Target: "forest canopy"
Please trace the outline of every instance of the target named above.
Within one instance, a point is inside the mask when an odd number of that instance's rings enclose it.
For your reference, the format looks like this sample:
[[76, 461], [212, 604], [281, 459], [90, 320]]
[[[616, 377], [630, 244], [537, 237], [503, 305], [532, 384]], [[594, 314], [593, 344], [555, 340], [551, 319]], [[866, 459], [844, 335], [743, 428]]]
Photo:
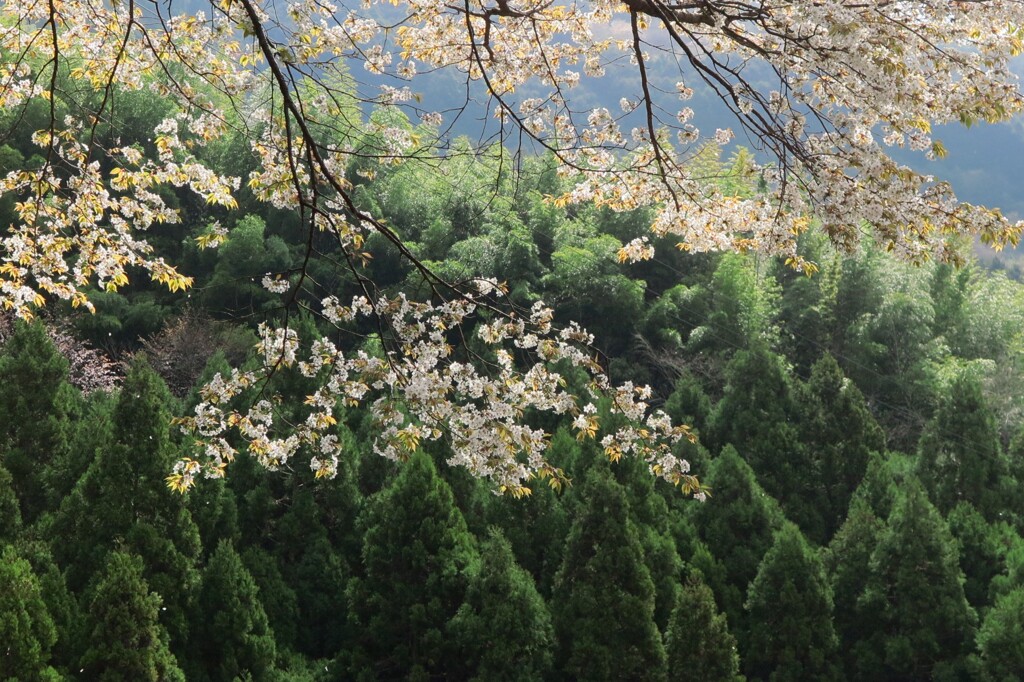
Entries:
[[[169, 484], [184, 491], [202, 474], [219, 478], [241, 449], [270, 469], [284, 468], [300, 453], [319, 477], [336, 475], [343, 446], [334, 430], [343, 409], [369, 405], [379, 427], [374, 449], [391, 459], [407, 459], [423, 443], [444, 438], [451, 462], [517, 495], [538, 475], [559, 485], [565, 475], [545, 457], [551, 434], [540, 414], [567, 415], [580, 437], [598, 439], [607, 457], [637, 456], [661, 477], [701, 496], [700, 484], [678, 452], [693, 432], [650, 406], [651, 390], [630, 380], [614, 383], [590, 333], [571, 318], [595, 315], [591, 306], [570, 304], [587, 290], [585, 272], [609, 288], [594, 300], [630, 311], [645, 293], [634, 280], [598, 277], [607, 254], [628, 262], [653, 259], [655, 242], [693, 253], [722, 250], [781, 256], [794, 270], [812, 274], [822, 266], [798, 247], [812, 231], [846, 254], [866, 239], [909, 261], [962, 262], [962, 238], [1015, 244], [1022, 229], [995, 210], [958, 202], [949, 185], [894, 161], [889, 151], [905, 147], [936, 158], [945, 154], [933, 124], [1007, 120], [1024, 102], [1009, 61], [1022, 50], [1022, 8], [1018, 2], [664, 2], [648, 0], [578, 3], [497, 0], [456, 5], [417, 1], [344, 4], [226, 0], [206, 5], [88, 0], [29, 0], [0, 6], [0, 118], [4, 132], [0, 303], [25, 319], [47, 304], [94, 310], [128, 288], [149, 279], [172, 292], [188, 291], [204, 248], [223, 245], [220, 284], [238, 281], [244, 241], [259, 249], [264, 266], [247, 291], [204, 291], [248, 301], [265, 322], [257, 327], [259, 360], [212, 375], [183, 424], [196, 438], [197, 449], [176, 465]], [[494, 202], [521, 182], [530, 146], [545, 153], [535, 212], [589, 207], [643, 220], [646, 230], [619, 241], [599, 235], [553, 252], [551, 278], [566, 285], [562, 302], [527, 295], [531, 247], [512, 220], [499, 254], [457, 236], [477, 232], [472, 214], [418, 212], [422, 233], [386, 215], [394, 196], [371, 193], [373, 180], [409, 166], [458, 184], [459, 160], [484, 155], [497, 169], [495, 186], [479, 189]], [[419, 85], [447, 74], [465, 83], [464, 99], [427, 109]], [[713, 162], [736, 138], [756, 151], [729, 180]], [[698, 88], [713, 95], [730, 114], [730, 121], [699, 121], [690, 102]], [[589, 106], [586, 85], [626, 84], [617, 106]], [[478, 118], [491, 143], [468, 146], [452, 139], [457, 123]], [[270, 380], [289, 371], [304, 388], [299, 406], [286, 404]], [[283, 221], [304, 250], [294, 260], [278, 235], [265, 236], [266, 218]], [[459, 245], [471, 267], [463, 273], [444, 269], [445, 247]], [[299, 331], [302, 310], [321, 320]], [[483, 267], [488, 258], [509, 267], [508, 273]]]

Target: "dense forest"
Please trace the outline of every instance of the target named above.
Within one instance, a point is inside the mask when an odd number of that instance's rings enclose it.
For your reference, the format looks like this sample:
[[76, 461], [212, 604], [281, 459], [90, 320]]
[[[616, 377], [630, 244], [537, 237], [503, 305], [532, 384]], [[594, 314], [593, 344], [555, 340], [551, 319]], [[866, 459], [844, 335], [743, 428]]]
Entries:
[[[818, 271], [808, 277], [775, 260], [744, 254], [690, 254], [663, 238], [654, 260], [626, 265], [615, 259], [623, 244], [648, 233], [651, 215], [551, 202], [565, 188], [550, 159], [461, 142], [431, 164], [393, 164], [353, 157], [355, 200], [395, 230], [419, 260], [451, 281], [487, 276], [506, 282], [510, 299], [525, 309], [541, 298], [594, 333], [601, 361], [615, 380], [649, 384], [660, 407], [700, 436], [678, 446], [710, 493], [701, 503], [651, 476], [647, 465], [627, 457], [612, 462], [600, 446], [549, 415], [526, 415], [555, 432], [548, 451], [569, 484], [535, 481], [528, 496], [503, 495], [448, 462], [445, 445], [431, 442], [404, 463], [380, 458], [370, 448], [377, 426], [364, 408], [340, 408], [336, 432], [347, 453], [335, 478], [318, 481], [306, 466], [268, 472], [246, 455], [184, 496], [170, 490], [164, 479], [194, 445], [173, 421], [193, 411], [204, 383], [251, 358], [255, 324], [268, 318], [288, 323], [305, 339], [321, 324], [301, 297], [289, 306], [263, 279], [309, 277], [326, 289], [353, 294], [329, 239], [307, 234], [295, 214], [270, 208], [242, 188], [238, 210], [228, 212], [168, 191], [185, 225], [155, 225], [149, 238], [195, 280], [186, 297], [139, 278], [118, 291], [94, 291], [95, 314], [55, 304], [35, 323], [2, 319], [0, 336], [0, 679], [205, 680], [1018, 680], [1024, 668], [1024, 286], [973, 264], [965, 242], [966, 266], [907, 266], [868, 246], [853, 254], [837, 254], [823, 237], [807, 232], [800, 249]], [[124, 93], [106, 136], [142, 146], [163, 113], [152, 94]], [[724, 160], [713, 147], [694, 161], [731, 196], [754, 196], [762, 181], [742, 148]], [[418, 276], [390, 242], [370, 236], [364, 268], [377, 287], [416, 292]], [[201, 152], [230, 174], [245, 177], [256, 165], [242, 140], [226, 136]], [[430, 136], [387, 108], [351, 134], [367, 151], [383, 144], [374, 131], [384, 126]], [[268, 390], [283, 397], [278, 410], [298, 409], [310, 389], [299, 377], [281, 375]], [[27, 137], [0, 147], [0, 172], [32, 161]], [[30, 109], [14, 126], [33, 131], [47, 111]], [[337, 341], [375, 353], [373, 333]], [[13, 223], [13, 199], [2, 199], [0, 223]]]

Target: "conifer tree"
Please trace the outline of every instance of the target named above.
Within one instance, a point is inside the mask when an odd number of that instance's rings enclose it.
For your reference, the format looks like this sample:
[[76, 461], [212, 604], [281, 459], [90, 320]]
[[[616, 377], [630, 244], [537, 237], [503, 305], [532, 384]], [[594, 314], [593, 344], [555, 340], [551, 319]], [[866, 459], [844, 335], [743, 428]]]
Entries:
[[838, 364], [831, 355], [826, 354], [813, 365], [809, 381], [800, 393], [801, 437], [811, 453], [813, 466], [801, 474], [794, 483], [799, 490], [806, 491], [814, 506], [812, 513], [821, 522], [803, 527], [808, 538], [818, 543], [825, 543], [832, 537], [846, 516], [851, 496], [865, 475], [871, 452], [883, 452], [884, 434], [870, 413], [862, 395], [855, 385], [845, 378]]
[[705, 576], [728, 617], [731, 630], [744, 648], [745, 616], [743, 604], [749, 583], [753, 580], [763, 557], [772, 544], [774, 531], [781, 526], [783, 517], [777, 505], [758, 484], [751, 469], [730, 445], [713, 461], [705, 482], [713, 492], [705, 503], [693, 507], [694, 521], [701, 539], [716, 559], [721, 562], [725, 584], [719, 584], [713, 577], [717, 572], [705, 572]]
[[[295, 649], [299, 619], [298, 601], [295, 590], [284, 578], [274, 556], [260, 547], [248, 547], [240, 555], [246, 568], [252, 576], [259, 590], [260, 601], [268, 618], [269, 627], [273, 630], [278, 651]], [[310, 623], [306, 627], [316, 627], [317, 623]]]
[[274, 666], [276, 651], [274, 637], [260, 599], [257, 585], [232, 546], [226, 541], [221, 541], [203, 572], [202, 584], [196, 602], [195, 617], [192, 625], [189, 650], [196, 652], [191, 664], [197, 672], [190, 674], [190, 679], [208, 679], [214, 682], [230, 682], [241, 676], [248, 675], [255, 680], [265, 679]]
[[933, 502], [940, 511], [947, 513], [961, 500], [972, 503], [989, 521], [995, 520], [1006, 503], [1001, 497], [1001, 487], [1008, 472], [1008, 464], [1003, 454], [998, 430], [993, 416], [985, 401], [979, 382], [970, 375], [964, 374], [955, 379], [943, 398], [935, 415], [927, 425], [921, 437], [918, 449], [918, 475]]
[[168, 682], [185, 679], [174, 656], [169, 649], [167, 633], [157, 620], [162, 599], [155, 593], [151, 592], [143, 576], [142, 560], [137, 556], [123, 551], [113, 551], [108, 556], [106, 565], [86, 592], [86, 635], [87, 647], [79, 664], [86, 679], [105, 680], [137, 680], [141, 682]]
[[665, 650], [654, 620], [655, 592], [644, 558], [642, 546], [633, 523], [624, 491], [604, 467], [593, 467], [581, 491], [583, 505], [570, 530], [562, 566], [556, 578], [552, 602], [552, 610], [558, 643], [558, 667], [570, 679], [591, 680], [663, 680], [666, 674]]
[[750, 350], [738, 352], [728, 366], [725, 394], [712, 415], [710, 430], [713, 442], [720, 447], [731, 444], [756, 473], [762, 487], [778, 501], [788, 516], [804, 528], [821, 524], [816, 518], [815, 504], [801, 488], [814, 466], [807, 448], [801, 443], [797, 427], [800, 415], [791, 378], [781, 358], [758, 342]]
[[106, 548], [119, 542], [129, 551], [141, 557], [147, 584], [162, 597], [166, 609], [161, 611], [161, 621], [170, 634], [175, 651], [179, 652], [187, 633], [188, 600], [197, 580], [195, 562], [200, 552], [200, 538], [183, 497], [167, 488], [164, 481], [177, 456], [170, 438], [170, 396], [161, 379], [141, 360], [136, 360], [125, 379], [113, 413], [112, 442], [100, 452], [62, 506], [54, 521], [54, 532], [72, 540], [53, 547], [58, 561], [68, 568], [68, 583], [72, 590], [80, 590], [92, 574], [102, 568], [106, 558]]
[[189, 513], [196, 526], [202, 544], [204, 556], [209, 556], [219, 544], [222, 539], [234, 544], [239, 541], [238, 515], [237, 506], [232, 492], [224, 479], [211, 479], [192, 490], [186, 498]]
[[321, 506], [317, 504], [309, 485], [293, 489], [290, 507], [274, 528], [275, 554], [285, 580], [295, 591], [298, 616], [295, 644], [297, 651], [316, 658], [330, 657], [338, 651], [346, 637], [348, 613], [345, 591], [351, 571], [343, 556], [330, 542], [327, 531], [321, 520]]
[[795, 525], [787, 523], [776, 533], [774, 543], [763, 559], [748, 592], [747, 608], [750, 627], [744, 658], [744, 665], [749, 677], [777, 682], [798, 682], [802, 680], [842, 680], [838, 660], [838, 642], [832, 622], [832, 596], [820, 559]]
[[532, 576], [541, 595], [550, 596], [554, 577], [560, 565], [566, 537], [569, 529], [568, 516], [562, 502], [562, 495], [547, 484], [535, 485], [532, 495], [524, 499], [516, 499], [510, 496], [498, 496], [488, 493], [485, 507], [487, 520], [499, 529], [512, 548], [517, 563]]
[[0, 679], [30, 682], [55, 682], [61, 678], [50, 665], [51, 649], [57, 639], [57, 633], [41, 593], [39, 582], [29, 562], [19, 556], [12, 545], [0, 546]]
[[965, 576], [964, 593], [969, 603], [978, 610], [988, 606], [990, 585], [994, 577], [1005, 569], [1002, 545], [1008, 531], [1012, 534], [1005, 523], [989, 524], [969, 502], [959, 502], [947, 516], [946, 520], [952, 534], [958, 543], [960, 566]]
[[872, 614], [875, 621], [861, 654], [862, 668], [866, 679], [885, 680], [926, 680], [952, 674], [961, 669], [974, 637], [976, 615], [964, 596], [963, 575], [959, 567], [957, 546], [946, 524], [919, 484], [908, 483], [901, 492], [871, 555], [868, 584], [862, 599], [865, 612]]
[[833, 594], [835, 627], [847, 676], [852, 679], [863, 679], [857, 672], [860, 663], [863, 640], [871, 635], [872, 629], [877, 623], [872, 613], [866, 611], [861, 600], [868, 583], [871, 557], [879, 537], [885, 528], [885, 522], [877, 516], [865, 499], [856, 496], [850, 506], [846, 520], [833, 538], [824, 556]]
[[77, 408], [78, 393], [67, 383], [68, 363], [58, 352], [41, 323], [30, 324], [19, 322], [0, 354], [0, 460], [12, 476], [12, 483], [20, 503], [23, 520], [27, 524], [32, 523], [44, 510], [55, 508], [59, 500], [54, 480], [60, 478], [59, 470], [66, 465], [71, 416]]
[[[655, 588], [655, 621], [660, 631], [664, 632], [675, 604], [682, 576], [682, 563], [672, 532], [669, 507], [664, 497], [658, 494], [646, 463], [636, 459], [630, 458], [615, 463], [610, 470], [625, 491], [630, 511], [630, 519], [636, 528], [644, 554], [644, 560]], [[599, 454], [594, 452], [596, 466], [608, 466]], [[678, 492], [674, 489], [670, 494], [678, 497]]]
[[57, 637], [52, 649], [51, 664], [62, 674], [75, 671], [81, 651], [81, 625], [83, 614], [75, 597], [68, 589], [63, 573], [55, 561], [48, 542], [41, 540], [23, 540], [17, 546], [19, 556], [29, 562], [38, 581], [41, 596], [55, 628]]
[[978, 646], [981, 652], [982, 666], [990, 682], [1013, 682], [1024, 679], [1024, 587], [1019, 587], [996, 600], [995, 606], [988, 611], [977, 637]]
[[669, 679], [679, 680], [691, 677], [708, 682], [738, 682], [743, 679], [739, 672], [740, 664], [736, 641], [728, 627], [726, 616], [718, 611], [711, 589], [705, 584], [699, 571], [692, 571], [678, 594], [665, 636]]
[[479, 568], [470, 578], [465, 601], [451, 622], [449, 632], [457, 647], [467, 678], [484, 682], [543, 680], [548, 678], [552, 662], [554, 638], [550, 615], [529, 574], [516, 563], [509, 544], [497, 529], [492, 528], [480, 546]]
[[351, 580], [348, 592], [355, 642], [345, 679], [415, 679], [446, 674], [451, 649], [445, 635], [448, 624], [464, 600], [469, 568], [476, 559], [472, 540], [447, 484], [438, 477], [433, 463], [428, 456], [418, 453], [402, 466], [390, 485], [369, 499], [359, 522], [365, 530], [362, 557], [362, 576]]
[[14, 543], [20, 534], [22, 527], [22, 521], [19, 503], [12, 485], [12, 477], [0, 461], [0, 545], [7, 543]]

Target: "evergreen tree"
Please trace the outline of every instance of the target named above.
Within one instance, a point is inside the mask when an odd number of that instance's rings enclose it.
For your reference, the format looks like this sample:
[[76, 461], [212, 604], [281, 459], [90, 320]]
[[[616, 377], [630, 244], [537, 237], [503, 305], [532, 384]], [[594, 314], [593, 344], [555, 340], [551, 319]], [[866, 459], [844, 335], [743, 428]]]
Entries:
[[321, 521], [321, 510], [309, 486], [294, 488], [289, 509], [274, 528], [275, 552], [282, 576], [295, 592], [298, 615], [295, 643], [297, 651], [315, 658], [330, 657], [337, 652], [346, 638], [348, 612], [345, 591], [351, 572], [343, 556], [331, 545], [327, 530]]
[[498, 496], [488, 493], [485, 507], [487, 520], [499, 529], [512, 548], [517, 563], [532, 576], [541, 595], [550, 596], [554, 577], [560, 565], [569, 526], [568, 516], [559, 493], [543, 482], [534, 486], [532, 494], [528, 498], [516, 499], [508, 495]]
[[813, 465], [794, 482], [798, 489], [806, 491], [815, 508], [808, 514], [815, 521], [803, 527], [808, 538], [818, 543], [825, 543], [832, 537], [845, 517], [852, 494], [865, 475], [871, 452], [883, 452], [885, 437], [869, 411], [861, 393], [844, 375], [833, 357], [827, 354], [814, 364], [809, 381], [800, 393], [801, 438], [810, 452]]
[[185, 679], [174, 656], [169, 650], [167, 633], [157, 620], [161, 601], [157, 594], [151, 592], [143, 576], [142, 560], [137, 556], [121, 551], [109, 553], [106, 565], [86, 592], [87, 614], [85, 623], [87, 646], [80, 664], [84, 678], [107, 681], [132, 680], [161, 682]]
[[419, 452], [401, 466], [399, 474], [388, 487], [369, 499], [359, 522], [365, 530], [362, 557], [362, 576], [351, 580], [348, 592], [355, 639], [348, 679], [424, 679], [428, 676], [443, 675], [450, 664], [451, 647], [445, 636], [447, 625], [464, 600], [469, 568], [475, 560], [473, 542], [447, 484], [438, 477], [432, 460]]
[[943, 513], [947, 513], [961, 500], [972, 503], [987, 520], [995, 520], [1005, 504], [1000, 494], [1000, 487], [1008, 473], [1008, 465], [1004, 457], [994, 418], [986, 404], [979, 382], [968, 374], [962, 374], [953, 381], [932, 420], [928, 423], [920, 440], [918, 451], [918, 476], [928, 491], [932, 501]]
[[23, 540], [18, 546], [18, 555], [29, 562], [38, 581], [40, 593], [47, 611], [55, 627], [57, 638], [52, 648], [51, 663], [61, 674], [65, 675], [76, 670], [81, 650], [81, 623], [83, 615], [75, 596], [71, 594], [67, 587], [64, 576], [54, 559], [48, 543], [41, 540]]
[[947, 516], [949, 528], [959, 547], [960, 566], [965, 576], [964, 593], [969, 603], [978, 610], [989, 605], [989, 589], [993, 578], [1005, 569], [1002, 545], [1009, 529], [1004, 523], [990, 525], [972, 505], [966, 502], [959, 502]]
[[885, 526], [863, 498], [855, 498], [852, 503], [847, 518], [832, 540], [824, 557], [833, 592], [835, 628], [838, 636], [845, 669], [849, 678], [871, 680], [870, 675], [860, 675], [858, 671], [862, 659], [861, 649], [877, 623], [873, 613], [866, 610], [861, 600], [868, 583], [871, 555]]
[[976, 616], [963, 594], [963, 576], [958, 563], [957, 546], [945, 522], [930, 502], [919, 484], [907, 484], [896, 502], [871, 557], [868, 584], [862, 599], [864, 611], [874, 615], [875, 622], [861, 655], [862, 667], [869, 680], [926, 680], [953, 674], [962, 668], [974, 635]]
[[57, 638], [57, 632], [41, 593], [39, 582], [28, 561], [20, 557], [13, 546], [0, 546], [0, 679], [30, 682], [55, 682], [61, 678], [50, 665], [50, 652]]
[[169, 490], [164, 481], [178, 455], [170, 439], [170, 396], [161, 379], [144, 362], [136, 360], [125, 379], [113, 415], [112, 442], [99, 453], [69, 497], [65, 499], [54, 522], [53, 532], [70, 540], [53, 546], [59, 563], [67, 567], [69, 588], [76, 591], [81, 589], [91, 575], [101, 569], [106, 559], [106, 548], [118, 543], [143, 560], [145, 578], [151, 589], [161, 595], [166, 609], [161, 611], [161, 621], [170, 634], [175, 651], [180, 654], [187, 632], [188, 601], [197, 580], [195, 561], [200, 552], [200, 538], [183, 497]]
[[480, 547], [480, 563], [478, 571], [472, 575], [467, 589], [466, 600], [450, 623], [449, 632], [459, 650], [459, 660], [465, 665], [466, 677], [480, 681], [547, 680], [551, 666], [554, 637], [550, 615], [529, 574], [516, 564], [511, 547], [498, 530], [492, 528]]
[[832, 596], [820, 559], [796, 526], [786, 523], [775, 536], [774, 544], [765, 556], [749, 589], [746, 607], [749, 614], [750, 631], [744, 655], [744, 665], [750, 677], [778, 682], [797, 682], [801, 680], [838, 680], [842, 678], [838, 664], [838, 642], [832, 622]]
[[223, 539], [234, 545], [239, 540], [238, 513], [234, 495], [224, 479], [210, 479], [191, 490], [186, 498], [190, 515], [196, 526], [202, 545], [204, 556], [209, 556]]
[[725, 615], [719, 612], [711, 589], [705, 584], [699, 571], [693, 571], [678, 594], [665, 636], [669, 679], [678, 680], [693, 678], [709, 682], [738, 682], [743, 679], [739, 674], [740, 662], [735, 639], [729, 631]]
[[18, 499], [12, 485], [12, 477], [0, 461], [0, 546], [5, 543], [13, 543], [21, 533], [22, 521]]
[[[285, 580], [273, 555], [258, 547], [249, 547], [240, 554], [246, 568], [252, 576], [259, 590], [260, 601], [268, 618], [268, 622], [275, 635], [275, 641], [279, 653], [296, 648], [297, 630], [300, 620], [296, 593], [292, 586]], [[310, 623], [306, 627], [316, 627], [317, 623]]]
[[995, 605], [987, 614], [977, 638], [980, 651], [983, 668], [990, 682], [1014, 682], [1024, 679], [1024, 587], [1019, 587], [998, 599]]
[[26, 524], [32, 523], [44, 510], [55, 508], [60, 498], [57, 482], [61, 477], [60, 470], [67, 465], [70, 421], [78, 406], [78, 394], [67, 382], [68, 363], [58, 352], [41, 323], [27, 324], [19, 321], [0, 354], [0, 447], [0, 461], [8, 470], [21, 507], [22, 517]]
[[[753, 472], [730, 445], [712, 463], [706, 482], [713, 493], [707, 502], [693, 507], [694, 523], [704, 544], [721, 564], [722, 571], [703, 571], [729, 621], [731, 630], [740, 642], [743, 651], [745, 623], [743, 604], [748, 585], [754, 578], [763, 557], [772, 544], [774, 531], [780, 527], [783, 518], [776, 503], [758, 486]], [[714, 578], [719, 574], [726, 580], [723, 584]]]
[[581, 491], [584, 506], [572, 525], [562, 566], [556, 578], [552, 602], [552, 610], [558, 642], [558, 661], [561, 672], [570, 679], [591, 680], [660, 680], [666, 677], [665, 649], [654, 620], [655, 593], [637, 532], [631, 520], [624, 490], [614, 480], [605, 467], [593, 467]]
[[247, 674], [254, 680], [265, 680], [274, 666], [276, 651], [274, 636], [261, 602], [257, 585], [232, 546], [226, 541], [221, 541], [203, 572], [202, 584], [198, 596], [189, 648], [196, 653], [190, 663], [196, 670], [189, 678], [229, 682]]
[[728, 366], [725, 394], [712, 415], [711, 439], [720, 447], [731, 443], [757, 475], [759, 482], [769, 494], [779, 501], [787, 516], [803, 527], [820, 525], [813, 498], [803, 488], [815, 466], [810, 454], [800, 441], [797, 427], [799, 412], [790, 375], [781, 358], [759, 343], [747, 351], [738, 352]]

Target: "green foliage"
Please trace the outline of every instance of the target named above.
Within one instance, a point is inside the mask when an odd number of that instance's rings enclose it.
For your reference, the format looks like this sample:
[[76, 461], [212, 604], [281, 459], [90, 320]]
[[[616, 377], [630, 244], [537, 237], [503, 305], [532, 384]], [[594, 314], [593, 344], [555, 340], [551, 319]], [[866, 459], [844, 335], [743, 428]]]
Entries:
[[870, 578], [871, 557], [880, 535], [885, 529], [885, 522], [877, 516], [865, 500], [855, 497], [845, 521], [832, 540], [824, 555], [824, 560], [830, 579], [834, 602], [834, 621], [847, 676], [853, 679], [870, 679], [870, 676], [858, 675], [862, 654], [862, 640], [869, 638], [877, 622], [874, 615], [861, 600]]
[[865, 475], [871, 452], [883, 452], [885, 436], [868, 409], [862, 394], [843, 374], [838, 364], [831, 355], [826, 355], [814, 364], [809, 381], [799, 394], [799, 410], [801, 421], [801, 439], [807, 449], [811, 466], [805, 472], [795, 472], [794, 486], [813, 506], [803, 514], [807, 520], [806, 535], [817, 543], [825, 543], [832, 537], [845, 517], [852, 494]]
[[824, 534], [813, 500], [814, 489], [806, 484], [813, 479], [815, 468], [812, 455], [800, 440], [797, 425], [799, 409], [792, 380], [784, 365], [784, 360], [762, 344], [754, 344], [751, 349], [737, 352], [728, 366], [725, 394], [716, 407], [711, 419], [712, 441], [720, 446], [732, 444], [749, 464], [768, 493], [778, 500], [789, 517], [803, 527], [815, 529], [817, 538]]
[[[722, 572], [703, 570], [705, 576], [716, 595], [718, 602], [728, 617], [731, 629], [741, 644], [745, 644], [746, 621], [743, 605], [748, 584], [754, 579], [762, 559], [774, 542], [774, 532], [781, 527], [783, 518], [777, 504], [757, 483], [754, 473], [731, 446], [726, 446], [712, 463], [705, 482], [713, 492], [708, 501], [693, 508], [693, 521], [701, 539], [717, 561], [721, 562]], [[721, 583], [716, 579], [719, 575], [725, 580]]]
[[725, 615], [717, 611], [712, 590], [704, 583], [699, 571], [693, 571], [679, 592], [665, 636], [668, 668], [676, 679], [691, 674], [707, 682], [738, 682], [743, 679], [739, 674], [740, 663], [735, 639], [729, 631]]
[[951, 674], [963, 667], [974, 637], [976, 615], [964, 596], [963, 576], [958, 563], [957, 546], [946, 524], [919, 485], [904, 485], [871, 556], [868, 582], [863, 597], [863, 606], [875, 619], [861, 663], [867, 679], [884, 680], [924, 680]]
[[3, 464], [11, 475], [13, 487], [20, 503], [23, 522], [30, 524], [45, 510], [55, 508], [61, 499], [53, 483], [68, 456], [68, 443], [71, 418], [76, 412], [78, 397], [67, 381], [69, 363], [59, 353], [40, 322], [29, 324], [18, 322], [0, 355], [0, 449]]
[[[568, 515], [557, 492], [545, 483], [538, 483], [530, 496], [524, 499], [516, 499], [509, 496], [496, 496], [487, 491], [486, 517], [488, 522], [499, 528], [503, 536], [512, 548], [517, 563], [532, 576], [540, 593], [545, 596], [550, 596], [554, 577], [561, 563], [561, 557], [569, 529]], [[551, 442], [552, 452], [560, 438], [572, 440], [566, 432], [559, 432]]]
[[68, 583], [73, 590], [79, 590], [106, 560], [106, 548], [121, 542], [125, 549], [142, 557], [145, 577], [151, 588], [162, 596], [166, 610], [161, 611], [161, 621], [169, 631], [176, 650], [184, 643], [187, 629], [188, 600], [196, 581], [195, 562], [200, 552], [200, 537], [183, 498], [168, 489], [163, 481], [177, 456], [170, 438], [170, 396], [162, 381], [144, 362], [136, 361], [125, 379], [112, 416], [113, 426], [110, 444], [99, 452], [72, 492], [63, 502], [54, 522], [54, 531], [70, 540], [53, 547], [58, 560], [68, 567]]
[[398, 475], [389, 486], [369, 499], [360, 520], [364, 533], [361, 576], [350, 581], [348, 591], [354, 635], [349, 677], [401, 679], [443, 674], [450, 664], [451, 645], [445, 635], [448, 624], [464, 600], [470, 566], [477, 560], [473, 543], [447, 484], [438, 477], [432, 461], [426, 455], [417, 454], [402, 466]]
[[483, 681], [544, 680], [550, 675], [554, 637], [550, 615], [529, 574], [516, 564], [510, 545], [497, 529], [492, 529], [480, 546], [481, 557], [478, 570], [470, 577], [465, 602], [449, 624], [449, 633], [458, 647], [458, 657], [470, 679]]
[[203, 305], [218, 314], [246, 312], [262, 310], [275, 304], [279, 297], [264, 289], [261, 282], [265, 275], [284, 271], [289, 267], [291, 260], [287, 244], [278, 236], [265, 236], [266, 225], [259, 216], [249, 215], [240, 219], [230, 231], [227, 240], [218, 248], [218, 261], [208, 284], [203, 291]]
[[989, 520], [995, 520], [1005, 504], [1001, 494], [1001, 488], [1008, 473], [1008, 465], [1005, 459], [993, 416], [985, 403], [980, 384], [969, 375], [964, 374], [955, 379], [945, 394], [933, 419], [928, 423], [921, 438], [918, 450], [918, 476], [928, 491], [931, 499], [942, 512], [949, 512], [958, 501], [966, 501], [973, 505]]
[[666, 675], [666, 653], [654, 620], [655, 592], [624, 492], [604, 467], [593, 467], [582, 490], [583, 506], [570, 530], [562, 566], [555, 580], [552, 608], [558, 644], [558, 665], [571, 679], [602, 680], [664, 680]]
[[61, 676], [49, 665], [51, 649], [57, 639], [57, 632], [42, 595], [39, 582], [28, 561], [20, 557], [14, 548], [8, 545], [0, 547], [0, 641], [4, 650], [0, 658], [0, 679], [30, 682], [49, 682], [59, 680]]
[[838, 662], [838, 641], [832, 623], [832, 595], [820, 559], [795, 525], [786, 524], [776, 533], [774, 543], [761, 562], [757, 575], [749, 588], [746, 606], [749, 616], [750, 629], [744, 666], [750, 678], [770, 680], [774, 682], [796, 682], [802, 680], [841, 680], [842, 676]]
[[982, 660], [983, 669], [991, 682], [1010, 682], [1024, 678], [1024, 587], [1020, 587], [999, 598], [986, 617], [977, 638]]
[[87, 604], [86, 633], [87, 647], [81, 659], [81, 673], [85, 678], [105, 681], [132, 680], [159, 682], [185, 681], [185, 678], [169, 648], [167, 633], [157, 620], [162, 601], [157, 593], [151, 592], [143, 576], [143, 565], [140, 557], [123, 551], [114, 551], [109, 554], [104, 569], [96, 576], [85, 597]]
[[951, 533], [958, 543], [960, 566], [965, 576], [964, 590], [967, 600], [974, 608], [979, 609], [990, 603], [989, 595], [991, 583], [994, 577], [1005, 569], [1002, 541], [1006, 536], [1006, 527], [1004, 523], [999, 526], [988, 524], [980, 513], [969, 502], [959, 502], [947, 516], [947, 520]]
[[196, 652], [191, 663], [198, 669], [189, 678], [228, 682], [247, 675], [254, 680], [266, 679], [274, 665], [276, 654], [274, 635], [260, 600], [258, 587], [233, 547], [226, 541], [221, 541], [204, 570], [191, 631], [190, 648]]
[[19, 537], [22, 527], [22, 522], [19, 504], [12, 485], [12, 477], [5, 467], [0, 462], [0, 544], [11, 544]]

